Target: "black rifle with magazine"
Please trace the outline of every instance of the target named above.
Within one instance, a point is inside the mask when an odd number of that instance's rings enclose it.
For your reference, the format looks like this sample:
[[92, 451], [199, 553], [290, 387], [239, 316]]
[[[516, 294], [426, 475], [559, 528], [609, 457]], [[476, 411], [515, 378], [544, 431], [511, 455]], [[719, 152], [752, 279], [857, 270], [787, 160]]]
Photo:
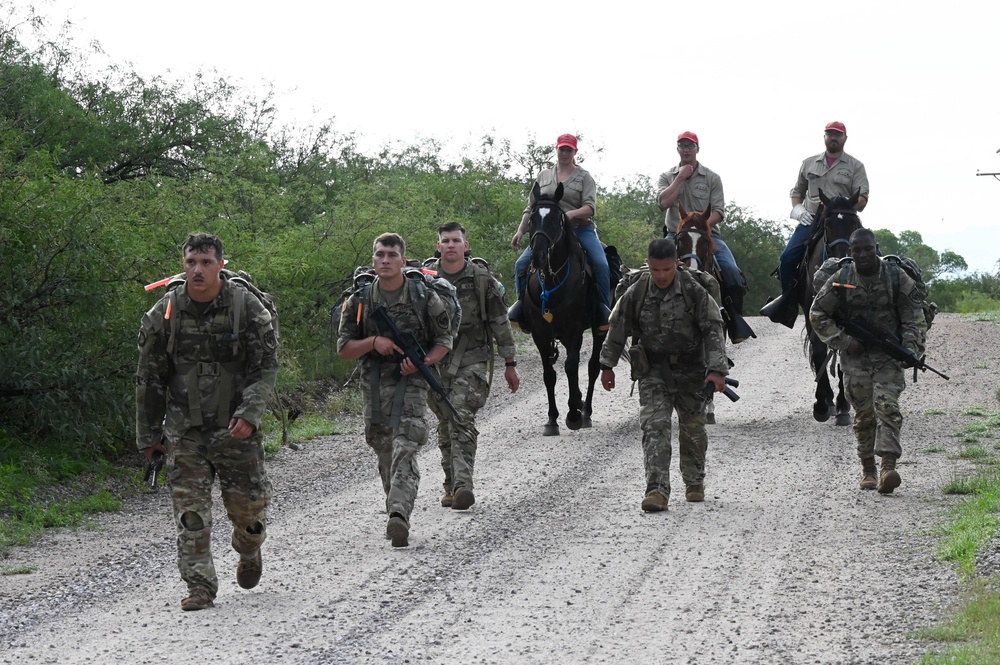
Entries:
[[460, 417], [454, 406], [450, 401], [444, 388], [432, 370], [424, 361], [426, 352], [412, 333], [401, 331], [395, 323], [389, 316], [387, 310], [380, 305], [372, 311], [372, 315], [383, 335], [389, 337], [399, 348], [403, 349], [403, 357], [408, 358], [418, 369], [428, 384], [441, 398], [455, 416]]
[[913, 368], [913, 382], [917, 381], [917, 371], [930, 371], [947, 380], [951, 380], [948, 376], [926, 364], [924, 358], [919, 358], [900, 343], [896, 336], [891, 333], [882, 330], [858, 318], [849, 319], [837, 316], [832, 316], [834, 322], [838, 325], [848, 334], [856, 339], [867, 348], [877, 348], [903, 364], [904, 368]]

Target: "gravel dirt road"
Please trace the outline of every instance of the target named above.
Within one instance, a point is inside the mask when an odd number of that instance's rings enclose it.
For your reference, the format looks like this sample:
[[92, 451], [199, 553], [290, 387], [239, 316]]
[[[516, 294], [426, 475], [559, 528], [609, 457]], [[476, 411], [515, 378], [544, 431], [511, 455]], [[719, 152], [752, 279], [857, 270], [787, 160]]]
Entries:
[[96, 528], [47, 536], [34, 546], [15, 549], [5, 564], [31, 566], [33, 573], [0, 577], [0, 663], [719, 663], [909, 663], [934, 645], [918, 641], [911, 632], [942, 620], [961, 594], [958, 575], [934, 557], [934, 530], [957, 500], [942, 494], [942, 484], [973, 469], [956, 455], [963, 445], [956, 435], [972, 405], [996, 409], [1000, 332], [994, 324], [941, 315], [930, 334], [927, 360], [952, 377], [949, 383], [926, 372], [903, 393], [903, 485], [890, 496], [861, 491], [852, 429], [811, 419], [812, 378], [801, 350], [802, 333], [751, 318], [759, 337], [731, 350], [741, 401], [717, 403], [718, 424], [710, 427], [705, 503], [687, 504], [676, 468], [669, 512], [644, 515], [639, 506], [644, 487], [636, 396], [630, 396], [626, 370], [613, 394], [598, 389], [593, 428], [547, 438], [540, 434], [546, 399], [533, 349], [521, 356], [522, 390], [512, 396], [498, 383], [478, 422], [481, 433], [475, 506], [465, 513], [438, 507], [441, 477], [437, 447], [429, 444], [420, 456], [423, 475], [408, 548], [394, 550], [384, 538], [383, 496], [373, 457], [356, 426], [348, 433], [306, 443], [299, 452], [283, 449], [270, 466], [275, 491], [261, 585], [246, 592], [235, 584], [236, 555], [228, 545], [228, 529], [216, 529], [213, 545], [222, 585], [214, 609], [183, 613], [178, 605], [186, 590], [177, 573], [168, 495], [165, 491], [128, 500], [124, 512], [98, 518]]

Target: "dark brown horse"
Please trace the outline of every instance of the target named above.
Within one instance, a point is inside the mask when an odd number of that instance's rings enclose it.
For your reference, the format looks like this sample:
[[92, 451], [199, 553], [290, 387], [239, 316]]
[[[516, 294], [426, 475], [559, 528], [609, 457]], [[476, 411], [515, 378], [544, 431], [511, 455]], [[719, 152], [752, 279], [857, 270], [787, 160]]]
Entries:
[[[563, 193], [562, 183], [557, 186], [554, 196], [542, 195], [536, 182], [533, 192], [535, 203], [530, 212], [529, 226], [532, 269], [526, 282], [524, 303], [525, 313], [533, 339], [543, 362], [543, 376], [548, 399], [548, 419], [543, 430], [543, 435], [559, 435], [559, 430], [555, 391], [557, 375], [554, 366], [559, 354], [557, 341], [566, 349], [565, 372], [569, 386], [568, 411], [565, 424], [572, 430], [591, 426], [592, 403], [595, 384], [600, 371], [599, 356], [606, 332], [591, 324], [595, 318], [595, 299], [590, 292], [594, 289], [586, 269], [586, 255], [576, 235], [574, 225], [564, 214], [558, 203]], [[578, 376], [583, 334], [587, 328], [592, 328], [593, 346], [588, 365], [588, 384], [586, 398], [583, 402]]]
[[830, 379], [835, 370], [836, 365], [828, 348], [813, 331], [808, 314], [814, 298], [813, 277], [823, 261], [829, 258], [843, 258], [849, 254], [849, 236], [863, 225], [854, 207], [860, 197], [860, 189], [850, 198], [839, 196], [829, 200], [820, 189], [821, 206], [817, 210], [815, 228], [808, 245], [806, 259], [802, 263], [798, 279], [803, 286], [799, 294], [799, 303], [805, 315], [806, 345], [807, 355], [816, 380], [815, 401], [813, 407], [814, 418], [820, 422], [826, 422], [835, 411], [837, 425], [845, 426], [851, 424], [850, 407], [844, 394], [842, 375], [838, 372], [838, 388], [835, 396]]

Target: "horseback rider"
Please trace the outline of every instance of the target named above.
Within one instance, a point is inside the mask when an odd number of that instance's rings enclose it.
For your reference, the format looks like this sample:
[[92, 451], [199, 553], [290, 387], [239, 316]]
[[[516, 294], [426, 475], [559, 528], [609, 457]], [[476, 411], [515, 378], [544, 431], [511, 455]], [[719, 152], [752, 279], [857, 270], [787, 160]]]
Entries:
[[803, 160], [798, 173], [797, 180], [790, 192], [791, 203], [793, 207], [789, 218], [796, 220], [798, 224], [781, 255], [778, 271], [783, 294], [794, 286], [798, 272], [798, 268], [805, 255], [807, 244], [813, 230], [814, 217], [820, 204], [819, 190], [831, 199], [838, 196], [849, 198], [861, 191], [854, 208], [859, 213], [868, 203], [869, 185], [864, 163], [843, 151], [847, 138], [845, 125], [837, 120], [826, 124], [824, 136], [826, 151]]
[[703, 165], [696, 159], [700, 149], [698, 135], [686, 130], [677, 137], [677, 151], [680, 157], [680, 163], [660, 175], [657, 186], [657, 199], [660, 209], [665, 211], [664, 236], [674, 240], [680, 220], [678, 203], [688, 211], [702, 211], [712, 208], [708, 222], [712, 230], [716, 247], [714, 255], [716, 264], [722, 277], [722, 298], [731, 304], [736, 313], [742, 315], [744, 296], [747, 288], [744, 276], [738, 267], [735, 258], [718, 231], [718, 225], [722, 221], [725, 205], [722, 182], [720, 176]]
[[[577, 138], [571, 134], [563, 134], [558, 137], [556, 146], [558, 158], [556, 167], [543, 169], [536, 178], [541, 194], [553, 195], [558, 185], [563, 184], [563, 195], [558, 204], [568, 219], [575, 221], [575, 232], [587, 255], [587, 259], [591, 267], [599, 299], [596, 325], [602, 330], [607, 330], [611, 308], [610, 293], [610, 269], [604, 249], [599, 239], [593, 217], [596, 211], [596, 184], [590, 173], [576, 164]], [[517, 300], [511, 307], [508, 316], [511, 322], [527, 332], [522, 301], [532, 251], [529, 245], [515, 263], [515, 285]], [[523, 236], [528, 231], [531, 212], [536, 200], [533, 187], [519, 225], [511, 241], [512, 248], [516, 251]]]

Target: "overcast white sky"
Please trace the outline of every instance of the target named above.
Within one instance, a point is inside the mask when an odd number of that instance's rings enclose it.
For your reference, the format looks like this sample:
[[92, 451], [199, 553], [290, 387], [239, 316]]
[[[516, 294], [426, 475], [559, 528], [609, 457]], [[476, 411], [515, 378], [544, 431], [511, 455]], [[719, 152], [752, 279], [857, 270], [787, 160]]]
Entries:
[[[529, 136], [545, 142], [564, 132], [583, 134], [579, 152], [600, 186], [640, 173], [653, 179], [678, 160], [674, 143], [681, 130], [696, 131], [701, 141], [700, 161], [721, 175], [727, 199], [771, 220], [788, 218], [789, 192], [802, 159], [823, 150], [822, 131], [831, 119], [847, 124], [847, 151], [866, 163], [872, 196], [862, 217], [866, 227], [919, 231], [929, 246], [962, 254], [973, 270], [995, 272], [1000, 258], [1000, 181], [975, 173], [1000, 171], [1000, 91], [998, 77], [1000, 7], [995, 2], [878, 0], [826, 2], [713, 1], [507, 2], [359, 0], [323, 3], [303, 0], [264, 3], [226, 0], [123, 3], [117, 0], [40, 0], [33, 3], [56, 25], [69, 17], [79, 44], [96, 38], [114, 60], [131, 62], [144, 75], [184, 75], [210, 67], [251, 88], [266, 80], [277, 86], [279, 107], [292, 119], [336, 118], [337, 131], [360, 133], [363, 148], [430, 136], [458, 149], [487, 133], [522, 143]], [[598, 145], [604, 154], [586, 157]]]

